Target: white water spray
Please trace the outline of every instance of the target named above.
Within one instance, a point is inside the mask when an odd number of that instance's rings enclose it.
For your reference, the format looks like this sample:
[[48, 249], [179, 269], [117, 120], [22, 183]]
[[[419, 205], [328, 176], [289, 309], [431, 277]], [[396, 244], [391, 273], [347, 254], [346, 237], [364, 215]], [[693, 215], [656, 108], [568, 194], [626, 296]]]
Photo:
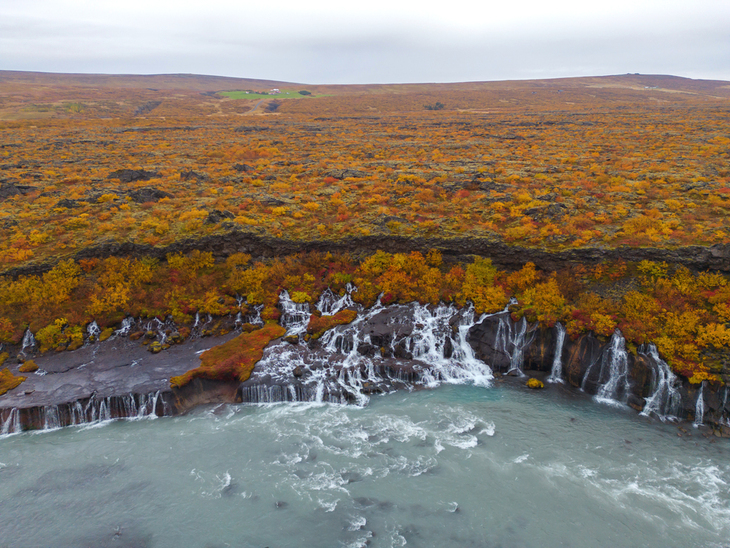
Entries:
[[37, 344], [34, 336], [28, 327], [25, 332], [22, 340], [22, 344], [20, 353], [25, 354], [26, 348], [31, 348], [29, 349], [35, 348]]
[[703, 393], [704, 387], [704, 382], [702, 382], [698, 394], [695, 409], [695, 413], [694, 426], [698, 427], [703, 425], [705, 406]]
[[[628, 397], [630, 387], [628, 379], [628, 356], [625, 346], [625, 339], [617, 328], [611, 338], [609, 348], [604, 351], [600, 361], [600, 367], [597, 380], [598, 384], [596, 395], [596, 401], [611, 404], [625, 404]], [[593, 363], [586, 371], [581, 388], [585, 390], [587, 381], [597, 363]]]
[[550, 375], [546, 380], [550, 383], [564, 383], [562, 376], [562, 355], [566, 332], [566, 328], [562, 324], [558, 322], [555, 326], [557, 330], [557, 336], [556, 347], [554, 356]]
[[652, 344], [648, 346], [648, 355], [651, 359], [655, 367], [654, 372], [653, 392], [649, 398], [646, 398], [646, 403], [641, 413], [644, 416], [656, 415], [661, 421], [672, 420], [676, 420], [679, 410], [681, 402], [681, 395], [679, 391], [680, 382], [667, 363], [660, 358], [656, 346]]
[[305, 332], [311, 315], [308, 303], [296, 303], [291, 300], [288, 292], [284, 289], [279, 296], [279, 302], [282, 312], [280, 324], [287, 329], [287, 336], [299, 335]]

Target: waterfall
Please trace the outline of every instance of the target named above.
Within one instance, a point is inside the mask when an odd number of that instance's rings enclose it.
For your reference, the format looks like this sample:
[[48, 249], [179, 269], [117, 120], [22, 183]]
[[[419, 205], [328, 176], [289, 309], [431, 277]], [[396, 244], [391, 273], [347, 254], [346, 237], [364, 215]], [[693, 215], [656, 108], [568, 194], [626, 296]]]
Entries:
[[325, 289], [316, 303], [315, 308], [323, 315], [333, 315], [346, 308], [354, 308], [356, 304], [352, 301], [351, 294], [355, 288], [351, 284], [347, 284], [346, 293], [342, 296], [338, 296], [333, 293], [330, 288]]
[[263, 326], [264, 322], [261, 317], [261, 313], [264, 309], [264, 305], [260, 304], [253, 307], [253, 312], [249, 313], [244, 319], [244, 323], [249, 323], [255, 325], [259, 325]]
[[[330, 329], [314, 344], [294, 344], [284, 341], [267, 348], [249, 380], [241, 386], [240, 398], [247, 403], [267, 403], [275, 401], [304, 401], [367, 404], [372, 393], [386, 392], [402, 387], [410, 388], [417, 384], [431, 386], [445, 382], [456, 383], [472, 382], [487, 387], [493, 378], [490, 367], [476, 358], [466, 339], [469, 330], [476, 322], [473, 308], [460, 310], [452, 305], [424, 306], [414, 303], [386, 308], [379, 304], [366, 311], [357, 305], [358, 314], [353, 322]], [[289, 333], [296, 333], [302, 321], [295, 318], [304, 311], [293, 308], [286, 295], [282, 295], [284, 317], [296, 319], [285, 321]], [[334, 303], [333, 296], [325, 296], [325, 302]], [[331, 312], [336, 307], [322, 307]]]
[[130, 332], [135, 323], [135, 318], [131, 317], [126, 317], [122, 320], [120, 328], [116, 330], [114, 334], [120, 336], [127, 336]]
[[562, 355], [564, 342], [566, 333], [566, 329], [559, 321], [555, 326], [557, 330], [557, 336], [556, 347], [550, 375], [546, 380], [550, 383], [564, 383], [562, 376]]
[[[625, 340], [620, 331], [616, 329], [610, 341], [609, 346], [602, 354], [598, 376], [598, 387], [596, 393], [596, 400], [602, 403], [617, 404], [625, 403], [629, 393], [628, 368], [628, 355], [625, 348]], [[581, 388], [585, 390], [587, 381], [597, 362], [593, 362], [586, 371]]]
[[672, 420], [676, 420], [680, 408], [681, 400], [681, 395], [679, 391], [680, 381], [672, 371], [668, 364], [659, 357], [655, 344], [650, 344], [648, 348], [648, 354], [655, 368], [653, 372], [652, 395], [647, 400], [641, 415], [647, 416], [656, 415], [661, 421]]
[[704, 417], [705, 407], [703, 392], [704, 386], [704, 382], [702, 382], [699, 389], [696, 403], [695, 412], [694, 426], [697, 427], [702, 426]]
[[[413, 316], [415, 327], [411, 338], [414, 359], [425, 362], [428, 366], [423, 372], [424, 379], [428, 385], [435, 385], [441, 382], [454, 383], [472, 382], [482, 386], [489, 386], [493, 377], [491, 369], [483, 362], [475, 357], [473, 350], [466, 340], [469, 329], [476, 323], [473, 305], [460, 311], [453, 305], [448, 306], [441, 304], [432, 309], [426, 306], [416, 305]], [[447, 347], [451, 349], [450, 356], [445, 355]]]
[[287, 336], [303, 334], [306, 330], [310, 318], [309, 303], [296, 303], [291, 300], [288, 292], [284, 289], [279, 296], [279, 302], [282, 312], [280, 320], [280, 324], [287, 329]]
[[18, 433], [24, 430], [38, 428], [45, 430], [52, 430], [68, 426], [76, 426], [120, 419], [137, 420], [144, 418], [154, 419], [160, 416], [171, 416], [174, 412], [174, 408], [167, 400], [166, 395], [160, 391], [144, 394], [136, 394], [130, 393], [117, 396], [109, 396], [101, 398], [93, 396], [87, 400], [76, 401], [55, 405], [48, 405], [36, 408], [26, 409], [12, 408], [1, 424], [0, 431], [1, 435]]
[[92, 321], [87, 327], [87, 335], [89, 340], [95, 340], [102, 333], [96, 321]]
[[20, 353], [24, 355], [26, 348], [35, 348], [37, 344], [35, 338], [33, 334], [28, 327], [25, 332], [22, 340], [22, 344]]
[[9, 414], [3, 423], [0, 429], [0, 435], [7, 435], [21, 432], [21, 428], [19, 414], [19, 410], [16, 408], [12, 408], [9, 413]]
[[496, 349], [504, 353], [510, 357], [510, 365], [508, 369], [507, 374], [515, 372], [520, 376], [524, 376], [522, 369], [524, 361], [524, 348], [529, 345], [534, 336], [534, 332], [530, 333], [530, 337], [527, 339], [528, 327], [527, 320], [523, 317], [514, 327], [507, 314], [500, 317], [496, 338]]

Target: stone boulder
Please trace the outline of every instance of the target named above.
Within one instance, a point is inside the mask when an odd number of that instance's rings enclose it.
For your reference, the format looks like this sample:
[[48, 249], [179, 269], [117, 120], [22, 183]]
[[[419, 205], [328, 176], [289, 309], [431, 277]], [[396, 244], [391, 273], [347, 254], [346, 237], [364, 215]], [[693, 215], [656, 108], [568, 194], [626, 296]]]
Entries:
[[146, 181], [159, 176], [159, 172], [141, 170], [121, 169], [108, 174], [107, 179], [116, 179], [123, 183], [129, 183], [139, 181]]

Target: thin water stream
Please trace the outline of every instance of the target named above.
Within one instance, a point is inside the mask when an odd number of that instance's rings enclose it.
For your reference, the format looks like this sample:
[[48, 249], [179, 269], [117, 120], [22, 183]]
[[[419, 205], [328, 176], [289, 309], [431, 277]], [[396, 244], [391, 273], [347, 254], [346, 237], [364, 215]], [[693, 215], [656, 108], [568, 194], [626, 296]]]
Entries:
[[228, 405], [204, 408], [182, 417], [96, 423], [47, 432], [14, 434], [0, 439], [0, 546], [11, 548], [100, 547], [359, 547], [610, 547], [727, 547], [730, 533], [730, 443], [726, 440], [708, 441], [695, 430], [679, 438], [677, 427], [639, 417], [635, 413], [564, 394], [468, 385], [447, 385], [434, 389], [372, 397], [367, 407], [324, 404]]

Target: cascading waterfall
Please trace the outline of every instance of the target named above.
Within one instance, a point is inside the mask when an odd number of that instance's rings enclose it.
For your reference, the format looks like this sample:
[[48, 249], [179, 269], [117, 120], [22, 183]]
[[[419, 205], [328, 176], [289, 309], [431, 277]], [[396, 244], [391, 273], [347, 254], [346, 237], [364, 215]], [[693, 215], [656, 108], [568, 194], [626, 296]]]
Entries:
[[496, 338], [496, 349], [501, 351], [510, 357], [510, 365], [508, 369], [507, 374], [515, 372], [520, 376], [525, 376], [522, 369], [524, 361], [524, 348], [531, 343], [534, 336], [534, 332], [527, 338], [528, 330], [528, 324], [524, 317], [514, 326], [509, 320], [509, 316], [505, 315], [500, 318]]
[[349, 282], [346, 287], [346, 291], [344, 295], [340, 296], [336, 295], [328, 288], [324, 290], [314, 307], [324, 316], [333, 315], [346, 308], [355, 308], [355, 304], [351, 298], [351, 294], [355, 289]]
[[681, 404], [681, 395], [679, 391], [680, 382], [667, 363], [660, 358], [656, 347], [653, 343], [648, 346], [648, 355], [654, 365], [652, 393], [650, 397], [645, 399], [647, 400], [641, 415], [646, 416], [656, 415], [661, 421], [672, 420], [676, 420]]
[[[84, 402], [78, 401], [56, 405], [48, 405], [26, 410], [15, 408], [10, 409], [8, 415], [2, 423], [0, 434], [12, 434], [19, 433], [24, 430], [23, 423], [28, 422], [36, 427], [41, 426], [43, 430], [52, 430], [68, 426], [75, 426], [89, 424], [118, 419], [134, 420], [144, 418], [156, 418], [160, 416], [170, 416], [173, 412], [173, 407], [162, 392], [157, 391], [149, 394], [129, 394], [99, 398], [93, 396]], [[20, 419], [23, 413], [28, 414], [28, 421]]]
[[87, 335], [90, 340], [95, 339], [101, 334], [101, 330], [98, 325], [96, 321], [92, 321], [87, 327]]
[[264, 309], [264, 305], [260, 304], [253, 307], [253, 311], [245, 317], [243, 319], [243, 323], [249, 323], [255, 325], [259, 325], [263, 326], [264, 322], [261, 316], [261, 313]]
[[550, 383], [564, 383], [562, 376], [562, 355], [566, 332], [566, 328], [562, 324], [558, 322], [555, 326], [557, 330], [557, 337], [555, 354], [554, 356], [550, 375], [546, 380]]
[[35, 337], [28, 327], [25, 332], [22, 340], [22, 344], [20, 353], [24, 355], [27, 347], [31, 349], [36, 347], [37, 345]]
[[[416, 305], [413, 316], [415, 328], [410, 338], [412, 342], [414, 359], [425, 362], [428, 366], [421, 372], [427, 385], [435, 385], [441, 382], [454, 383], [472, 382], [482, 386], [489, 386], [493, 377], [491, 369], [483, 362], [477, 359], [466, 339], [469, 330], [475, 323], [473, 306], [460, 311], [456, 307], [441, 304], [432, 309], [427, 306]], [[446, 357], [446, 348], [451, 348], [451, 355]], [[451, 323], [456, 319], [454, 331]]]
[[282, 311], [280, 320], [280, 324], [287, 329], [287, 336], [303, 334], [306, 330], [307, 325], [311, 316], [308, 303], [296, 303], [291, 300], [288, 292], [284, 289], [279, 296], [279, 305]]
[[17, 408], [12, 408], [9, 413], [8, 417], [4, 420], [0, 429], [0, 435], [6, 435], [10, 434], [19, 433], [21, 429], [19, 411]]
[[[609, 348], [601, 355], [600, 368], [598, 374], [598, 387], [596, 393], [596, 400], [602, 403], [617, 404], [625, 404], [630, 390], [628, 378], [628, 356], [625, 346], [625, 340], [620, 331], [616, 328], [609, 344]], [[596, 363], [592, 363], [586, 371], [581, 388], [585, 391], [588, 380], [591, 375]]]
[[114, 335], [119, 336], [127, 336], [131, 332], [132, 328], [136, 323], [134, 318], [130, 316], [123, 319], [119, 329], [115, 331]]
[[695, 413], [694, 426], [698, 427], [703, 425], [705, 406], [703, 393], [704, 387], [704, 382], [702, 382], [699, 389], [695, 409]]
[[[411, 387], [416, 384], [433, 385], [444, 382], [456, 383], [471, 382], [487, 387], [493, 377], [489, 367], [476, 358], [466, 339], [469, 330], [475, 323], [473, 308], [460, 310], [453, 306], [396, 305], [398, 311], [388, 316], [389, 338], [384, 348], [377, 349], [381, 342], [374, 344], [369, 333], [384, 320], [378, 316], [394, 309], [385, 309], [379, 302], [367, 311], [357, 306], [359, 313], [352, 323], [334, 328], [326, 332], [314, 347], [283, 342], [266, 349], [250, 380], [241, 387], [241, 396], [244, 402], [259, 403], [278, 401], [306, 401], [365, 404], [369, 401], [369, 394], [391, 390], [395, 387]], [[303, 310], [293, 308], [284, 295], [282, 308], [288, 318], [296, 318]], [[304, 323], [303, 317], [296, 321], [286, 321], [287, 333], [298, 333]], [[338, 308], [326, 304], [321, 309], [335, 313]], [[333, 303], [333, 295], [324, 295], [325, 303]], [[399, 352], [408, 356], [404, 363], [397, 356]]]

